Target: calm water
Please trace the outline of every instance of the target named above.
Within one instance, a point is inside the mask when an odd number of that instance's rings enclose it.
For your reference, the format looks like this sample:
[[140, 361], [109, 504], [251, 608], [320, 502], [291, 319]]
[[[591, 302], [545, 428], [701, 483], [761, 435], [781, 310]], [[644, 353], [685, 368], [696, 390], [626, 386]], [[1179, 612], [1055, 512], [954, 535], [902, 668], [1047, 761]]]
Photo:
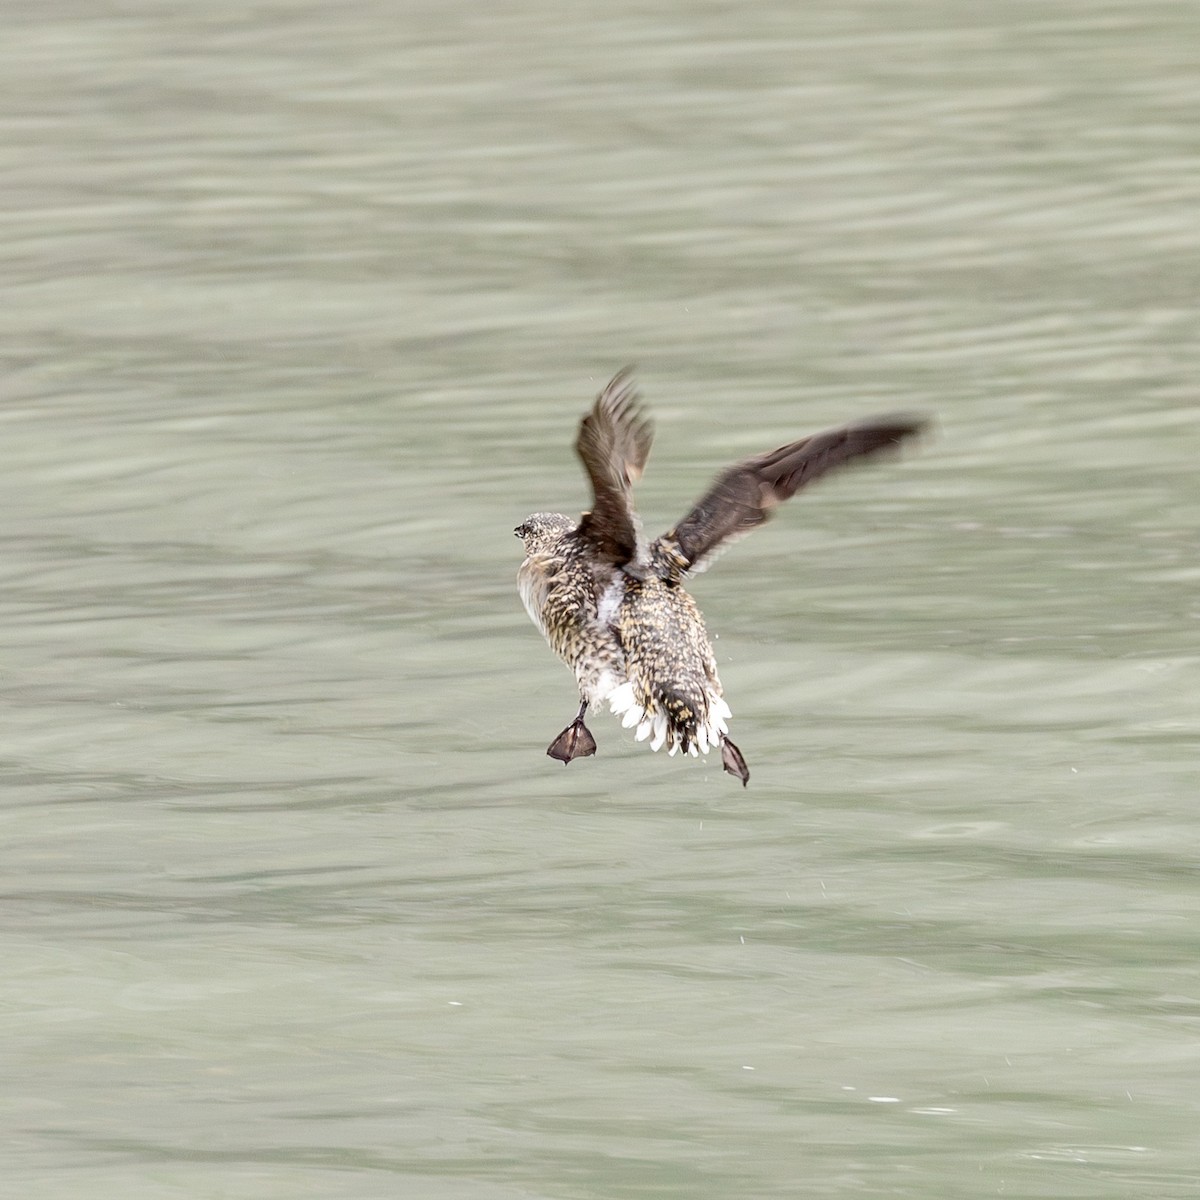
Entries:
[[[1200, 94], [1192, 4], [764, 3], [756, 6], [377, 3], [232, 5], [62, 2], [7, 14], [0, 155], [3, 734], [0, 1170], [14, 1197], [569, 1200], [867, 1196], [1157, 1199], [1200, 1195], [1200, 888], [1197, 430]], [[935, 412], [940, 434], [904, 462], [848, 474], [799, 499], [698, 583], [753, 780], [745, 793], [715, 764], [654, 758], [607, 716], [594, 722], [601, 754], [564, 771], [542, 751], [574, 711], [574, 688], [519, 609], [513, 527], [531, 508], [583, 506], [573, 426], [600, 382], [634, 359], [660, 431], [640, 500], [651, 529], [666, 527], [726, 460], [880, 409]]]

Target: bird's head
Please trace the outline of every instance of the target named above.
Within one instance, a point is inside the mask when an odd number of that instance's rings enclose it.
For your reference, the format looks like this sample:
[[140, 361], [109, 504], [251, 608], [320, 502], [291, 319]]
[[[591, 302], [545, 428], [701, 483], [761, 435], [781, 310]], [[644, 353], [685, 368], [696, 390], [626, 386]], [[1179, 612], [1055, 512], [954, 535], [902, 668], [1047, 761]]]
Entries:
[[521, 539], [527, 556], [549, 550], [562, 536], [575, 528], [575, 522], [563, 514], [541, 512], [532, 514], [514, 529], [514, 534]]

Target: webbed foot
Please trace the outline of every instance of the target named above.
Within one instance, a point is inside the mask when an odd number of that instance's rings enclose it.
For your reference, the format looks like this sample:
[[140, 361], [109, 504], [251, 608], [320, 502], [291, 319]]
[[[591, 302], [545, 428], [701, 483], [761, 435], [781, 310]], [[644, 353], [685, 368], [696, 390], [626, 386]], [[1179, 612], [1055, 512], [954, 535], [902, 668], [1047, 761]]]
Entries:
[[588, 701], [583, 698], [575, 719], [551, 744], [547, 750], [547, 755], [566, 764], [576, 758], [594, 755], [597, 748], [594, 738], [585, 725], [583, 719], [588, 707]]
[[597, 748], [596, 742], [580, 716], [559, 735], [547, 749], [547, 755], [566, 764], [576, 758], [594, 755]]
[[724, 770], [740, 779], [744, 788], [748, 783], [750, 773], [745, 760], [737, 746], [727, 737], [723, 737], [721, 744], [722, 761]]

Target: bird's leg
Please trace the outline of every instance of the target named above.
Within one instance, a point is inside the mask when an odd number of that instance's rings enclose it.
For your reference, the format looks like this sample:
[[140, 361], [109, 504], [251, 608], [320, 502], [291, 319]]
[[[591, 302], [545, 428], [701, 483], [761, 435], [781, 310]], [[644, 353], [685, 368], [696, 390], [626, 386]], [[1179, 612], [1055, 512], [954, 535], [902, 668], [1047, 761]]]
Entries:
[[748, 783], [750, 773], [744, 758], [736, 745], [727, 737], [723, 736], [721, 743], [722, 760], [724, 771], [741, 779], [744, 788]]
[[581, 702], [576, 718], [567, 728], [563, 730], [547, 749], [547, 755], [566, 764], [576, 758], [593, 755], [596, 751], [596, 742], [584, 723], [583, 718], [588, 707], [588, 702], [585, 697]]

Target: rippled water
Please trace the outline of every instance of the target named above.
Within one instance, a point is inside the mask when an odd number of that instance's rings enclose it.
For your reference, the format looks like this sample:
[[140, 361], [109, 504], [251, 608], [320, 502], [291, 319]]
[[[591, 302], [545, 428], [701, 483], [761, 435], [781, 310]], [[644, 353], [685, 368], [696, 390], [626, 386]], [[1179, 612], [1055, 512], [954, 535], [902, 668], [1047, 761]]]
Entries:
[[[1197, 741], [1197, 434], [1200, 97], [1192, 6], [1180, 3], [667, 6], [225, 5], [124, 4], [108, 13], [68, 0], [10, 15], [0, 54], [9, 97], [0, 119], [3, 589], [3, 1177], [21, 1197], [427, 1197], [431, 1200], [808, 1196], [1192, 1198], [1200, 1191]], [[651, 529], [666, 528], [721, 464], [817, 427], [885, 409], [933, 412], [939, 433], [907, 461], [847, 474], [800, 498], [697, 583], [754, 780], [745, 793], [714, 764], [654, 758], [607, 716], [594, 721], [600, 754], [563, 772], [542, 751], [574, 711], [574, 687], [519, 609], [511, 527], [531, 509], [586, 503], [570, 444], [578, 416], [604, 378], [635, 359], [659, 434], [639, 500]]]

